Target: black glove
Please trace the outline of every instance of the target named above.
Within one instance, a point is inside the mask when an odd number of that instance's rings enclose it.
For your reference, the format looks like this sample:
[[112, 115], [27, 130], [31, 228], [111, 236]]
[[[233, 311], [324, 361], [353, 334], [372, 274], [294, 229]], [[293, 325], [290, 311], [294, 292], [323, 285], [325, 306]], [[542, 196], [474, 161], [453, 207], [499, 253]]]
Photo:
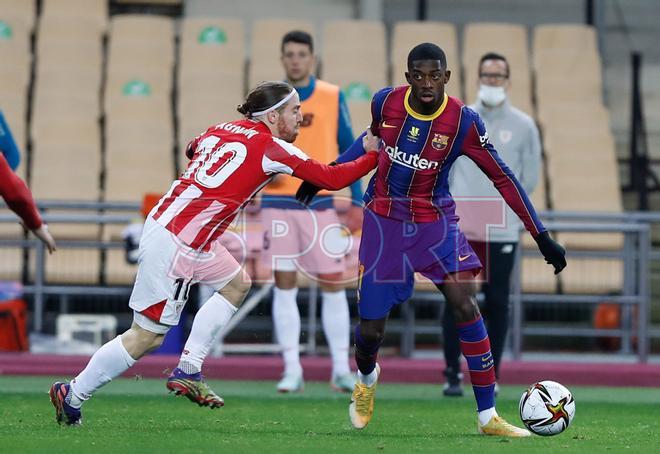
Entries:
[[545, 259], [546, 263], [551, 264], [555, 269], [554, 274], [557, 275], [566, 267], [567, 263], [565, 257], [565, 249], [550, 237], [547, 231], [544, 231], [535, 238], [540, 251]]
[[296, 193], [296, 199], [305, 205], [309, 205], [314, 197], [314, 196], [322, 189], [306, 181], [303, 181], [300, 185]]
[[[309, 205], [315, 196], [315, 195], [322, 189], [306, 181], [303, 181], [300, 185], [296, 193], [296, 199], [305, 205]], [[338, 164], [334, 161], [327, 165], [332, 166]]]

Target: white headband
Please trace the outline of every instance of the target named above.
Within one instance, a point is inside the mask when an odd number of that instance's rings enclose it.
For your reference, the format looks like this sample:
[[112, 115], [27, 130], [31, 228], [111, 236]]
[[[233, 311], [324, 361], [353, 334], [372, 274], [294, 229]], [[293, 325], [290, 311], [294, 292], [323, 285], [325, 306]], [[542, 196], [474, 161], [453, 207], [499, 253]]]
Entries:
[[286, 96], [281, 100], [272, 106], [264, 110], [258, 112], [254, 112], [250, 115], [255, 116], [259, 116], [263, 115], [280, 107], [284, 104], [296, 93], [296, 89], [292, 89], [292, 91]]

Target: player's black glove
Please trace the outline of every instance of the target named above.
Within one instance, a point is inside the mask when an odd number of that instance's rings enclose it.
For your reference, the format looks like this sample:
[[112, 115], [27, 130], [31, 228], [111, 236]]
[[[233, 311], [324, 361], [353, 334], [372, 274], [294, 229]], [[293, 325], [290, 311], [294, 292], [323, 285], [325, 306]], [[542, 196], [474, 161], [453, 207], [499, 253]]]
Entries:
[[565, 257], [565, 249], [559, 244], [551, 238], [547, 231], [544, 231], [535, 238], [540, 251], [544, 257], [546, 262], [554, 267], [554, 274], [557, 275], [566, 267], [567, 263]]
[[[315, 195], [322, 189], [306, 181], [303, 181], [300, 185], [296, 193], [296, 199], [305, 205], [309, 205], [315, 196]], [[338, 164], [334, 161], [327, 165], [332, 166]]]

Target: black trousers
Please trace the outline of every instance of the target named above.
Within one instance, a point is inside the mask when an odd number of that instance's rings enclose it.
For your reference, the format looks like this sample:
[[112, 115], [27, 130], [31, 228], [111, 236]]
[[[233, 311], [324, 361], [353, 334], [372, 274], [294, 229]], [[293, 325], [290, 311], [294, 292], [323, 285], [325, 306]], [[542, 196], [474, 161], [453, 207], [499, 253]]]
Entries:
[[[489, 336], [495, 365], [496, 375], [499, 375], [499, 367], [508, 329], [509, 315], [510, 280], [514, 264], [517, 243], [486, 242], [469, 242], [479, 257], [484, 267], [480, 278], [484, 280], [482, 288], [485, 298], [484, 302], [480, 307]], [[461, 352], [458, 332], [452, 310], [445, 306], [443, 318], [444, 352], [447, 368], [451, 368], [457, 371], [461, 370], [459, 364]]]

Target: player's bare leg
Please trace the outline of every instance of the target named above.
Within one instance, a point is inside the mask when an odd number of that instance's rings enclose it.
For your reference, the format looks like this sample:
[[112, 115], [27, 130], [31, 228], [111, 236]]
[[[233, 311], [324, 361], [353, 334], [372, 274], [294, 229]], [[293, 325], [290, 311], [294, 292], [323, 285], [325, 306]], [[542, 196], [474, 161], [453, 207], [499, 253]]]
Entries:
[[323, 329], [330, 352], [332, 360], [331, 388], [336, 391], [352, 392], [356, 383], [356, 376], [351, 372], [349, 364], [350, 318], [348, 303], [343, 282], [343, 273], [322, 273], [318, 275], [322, 299], [321, 317]]
[[465, 271], [447, 275], [444, 284], [438, 286], [446, 298], [448, 309], [452, 310], [457, 324], [462, 351], [467, 360], [470, 375], [478, 411], [478, 429], [480, 434], [514, 437], [525, 437], [530, 436], [529, 431], [511, 425], [498, 415], [495, 409], [495, 374], [494, 363], [490, 348], [490, 342], [478, 308], [475, 296], [478, 287], [472, 271]]
[[386, 318], [373, 320], [360, 319], [355, 331], [355, 358], [358, 366], [357, 381], [353, 391], [349, 408], [349, 415], [352, 425], [358, 429], [363, 429], [370, 422], [374, 410], [375, 394], [380, 368], [377, 363], [378, 350], [384, 337]]
[[50, 389], [50, 399], [56, 410], [56, 419], [58, 423], [64, 423], [68, 425], [79, 425], [82, 420], [81, 408], [83, 403], [91, 397], [93, 393], [132, 366], [136, 361], [149, 352], [159, 347], [163, 341], [164, 335], [149, 331], [134, 323], [129, 330], [102, 346], [92, 357], [84, 370], [69, 383], [57, 382]]
[[198, 405], [216, 408], [224, 405], [224, 400], [214, 392], [204, 380], [201, 371], [203, 362], [217, 338], [219, 331], [229, 321], [243, 301], [251, 285], [250, 277], [242, 268], [237, 275], [227, 284], [212, 295], [202, 306], [195, 317], [192, 329], [183, 351], [178, 366], [169, 377], [166, 385], [169, 390], [177, 395], [182, 395]]

